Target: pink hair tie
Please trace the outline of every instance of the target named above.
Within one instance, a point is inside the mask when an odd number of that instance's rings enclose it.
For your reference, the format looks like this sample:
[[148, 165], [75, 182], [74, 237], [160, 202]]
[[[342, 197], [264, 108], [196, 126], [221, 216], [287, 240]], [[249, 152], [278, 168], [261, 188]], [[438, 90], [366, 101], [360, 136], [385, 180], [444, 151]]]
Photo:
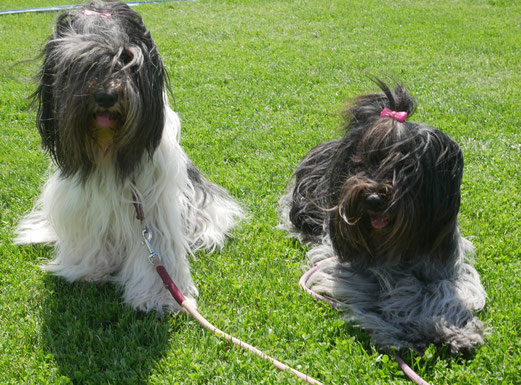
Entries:
[[400, 122], [402, 122], [406, 120], [407, 116], [408, 115], [406, 111], [394, 111], [388, 108], [384, 108], [380, 113], [380, 117], [391, 117], [395, 119]]
[[82, 11], [82, 14], [86, 16], [100, 16], [104, 18], [108, 18], [112, 16], [111, 15], [110, 13], [102, 13], [95, 11], [86, 9]]

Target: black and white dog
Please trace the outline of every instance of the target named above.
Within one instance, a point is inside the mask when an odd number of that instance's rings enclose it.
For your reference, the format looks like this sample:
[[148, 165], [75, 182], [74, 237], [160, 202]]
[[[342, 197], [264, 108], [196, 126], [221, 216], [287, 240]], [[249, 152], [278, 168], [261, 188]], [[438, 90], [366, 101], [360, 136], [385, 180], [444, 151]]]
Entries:
[[43, 49], [44, 60], [39, 75], [39, 86], [33, 97], [38, 104], [37, 123], [43, 146], [57, 166], [47, 181], [33, 210], [18, 225], [16, 243], [49, 243], [54, 245], [55, 257], [45, 268], [71, 281], [112, 281], [122, 288], [125, 302], [140, 310], [177, 311], [178, 307], [147, 258], [148, 253], [141, 236], [141, 228], [133, 204], [137, 198], [142, 204], [148, 226], [154, 235], [151, 241], [162, 257], [162, 262], [184, 295], [195, 304], [197, 290], [192, 279], [187, 258], [189, 253], [200, 248], [212, 250], [223, 245], [228, 232], [242, 215], [241, 207], [223, 189], [206, 180], [189, 160], [179, 144], [180, 122], [176, 113], [170, 109], [166, 95], [167, 75], [157, 48], [140, 15], [123, 3], [95, 1], [59, 16], [53, 33]]
[[375, 344], [381, 346], [409, 347], [420, 351], [431, 343], [447, 344], [453, 352], [470, 349], [483, 342], [483, 325], [472, 313], [484, 307], [486, 295], [477, 272], [465, 257], [473, 255], [472, 243], [460, 236], [457, 219], [460, 203], [460, 187], [463, 170], [463, 157], [459, 146], [444, 133], [429, 125], [405, 121], [415, 110], [415, 101], [401, 85], [392, 90], [383, 82], [375, 80], [383, 92], [357, 97], [346, 111], [345, 134], [342, 138], [318, 145], [307, 154], [294, 173], [295, 179], [288, 194], [281, 199], [279, 211], [283, 227], [295, 237], [315, 245], [309, 252], [310, 263], [318, 263], [318, 271], [309, 282], [314, 290], [333, 299], [345, 313], [345, 318], [368, 330]]

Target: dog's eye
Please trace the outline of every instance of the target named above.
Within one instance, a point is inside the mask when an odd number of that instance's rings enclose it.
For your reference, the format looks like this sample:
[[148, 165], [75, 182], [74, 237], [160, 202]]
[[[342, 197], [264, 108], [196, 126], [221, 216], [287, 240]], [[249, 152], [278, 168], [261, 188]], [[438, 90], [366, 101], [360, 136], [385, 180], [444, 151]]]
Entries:
[[381, 185], [380, 187], [379, 185], [378, 192], [377, 190], [378, 195], [384, 197], [390, 194], [391, 189], [390, 188], [388, 185]]
[[139, 48], [132, 46], [130, 46], [123, 49], [119, 57], [119, 61], [122, 69], [133, 67], [141, 67], [143, 60], [142, 54]]
[[122, 66], [126, 66], [131, 63], [131, 62], [133, 58], [132, 54], [129, 51], [125, 50], [121, 53], [120, 57], [120, 61], [122, 65]]

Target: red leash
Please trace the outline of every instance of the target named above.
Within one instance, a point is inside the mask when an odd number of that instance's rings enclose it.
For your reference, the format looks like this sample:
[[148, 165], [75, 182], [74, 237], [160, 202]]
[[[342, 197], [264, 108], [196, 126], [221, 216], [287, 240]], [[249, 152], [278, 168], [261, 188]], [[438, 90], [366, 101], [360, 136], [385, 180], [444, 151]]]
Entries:
[[186, 299], [169, 275], [166, 269], [161, 263], [161, 258], [158, 252], [154, 250], [151, 243], [152, 237], [152, 233], [144, 219], [144, 212], [140, 197], [134, 181], [130, 184], [137, 219], [142, 223], [142, 234], [144, 242], [149, 252], [148, 259], [154, 266], [166, 287], [180, 307], [190, 314], [204, 327], [210, 330], [217, 336], [245, 349], [270, 362], [278, 369], [282, 371], [288, 370], [292, 374], [302, 380], [314, 385], [323, 385], [322, 383], [312, 378], [307, 375], [292, 368], [266, 354], [253, 346], [222, 331], [206, 320]]

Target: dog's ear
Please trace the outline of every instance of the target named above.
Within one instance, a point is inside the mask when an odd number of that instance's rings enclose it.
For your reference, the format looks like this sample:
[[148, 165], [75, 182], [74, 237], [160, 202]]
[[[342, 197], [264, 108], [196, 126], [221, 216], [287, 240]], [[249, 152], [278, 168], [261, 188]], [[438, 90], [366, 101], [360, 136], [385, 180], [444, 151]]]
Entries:
[[167, 85], [167, 73], [164, 65], [157, 48], [148, 31], [145, 32], [144, 38], [135, 49], [139, 50], [142, 57], [143, 61], [137, 70], [133, 72], [134, 81], [139, 93], [140, 103], [141, 107], [136, 118], [141, 124], [138, 130], [134, 131], [132, 140], [128, 143], [118, 152], [117, 157], [118, 169], [121, 177], [125, 177], [131, 174], [145, 153], [151, 158], [159, 144], [161, 139], [165, 123], [165, 105], [166, 101], [165, 92]]
[[54, 81], [54, 75], [53, 71], [54, 65], [51, 59], [46, 57], [40, 71], [38, 78], [39, 83], [36, 91], [32, 96], [33, 104], [37, 105], [37, 127], [41, 136], [42, 142], [42, 146], [54, 159], [56, 156], [56, 147], [58, 139], [57, 129], [53, 114], [54, 104], [53, 92], [52, 89]]
[[140, 120], [146, 124], [146, 129], [143, 130], [143, 136], [141, 144], [145, 143], [147, 153], [151, 156], [159, 144], [161, 138], [165, 120], [165, 88], [169, 87], [167, 71], [156, 44], [151, 35], [151, 33], [146, 27], [140, 15], [134, 12], [136, 19], [132, 20], [133, 27], [140, 32], [129, 37], [140, 36], [134, 42], [139, 48], [143, 56], [143, 64], [140, 69], [137, 78], [138, 87], [141, 93], [144, 108], [142, 109], [143, 119]]
[[167, 72], [156, 45], [141, 16], [132, 10], [125, 3], [110, 3], [110, 8], [104, 8], [99, 11], [116, 14], [123, 26], [129, 40], [127, 50], [131, 56], [139, 57], [139, 64], [132, 71], [131, 75], [138, 95], [140, 107], [134, 120], [140, 123], [140, 128], [132, 132], [132, 137], [117, 154], [117, 166], [119, 177], [124, 178], [132, 173], [142, 159], [145, 152], [151, 158], [161, 139], [165, 122], [165, 90], [168, 86], [168, 79]]
[[427, 243], [431, 245], [433, 250], [439, 249], [438, 258], [451, 258], [450, 251], [454, 249], [455, 234], [457, 234], [457, 217], [459, 212], [461, 197], [461, 184], [463, 173], [463, 154], [458, 144], [436, 128], [431, 135], [429, 148], [424, 155], [422, 159], [424, 173], [423, 177], [422, 202], [431, 206], [423, 208], [428, 223], [426, 231]]
[[59, 136], [57, 124], [54, 111], [55, 107], [54, 88], [56, 77], [56, 58], [53, 52], [57, 44], [54, 40], [63, 32], [64, 24], [63, 26], [64, 16], [59, 18], [54, 34], [49, 38], [39, 56], [44, 59], [35, 80], [39, 83], [36, 91], [31, 95], [32, 101], [32, 106], [37, 105], [37, 127], [41, 137], [43, 149], [48, 152], [54, 161], [58, 162], [59, 158], [58, 154]]
[[143, 67], [140, 72], [141, 79], [140, 81], [148, 85], [147, 87], [139, 87], [146, 92], [143, 96], [146, 104], [145, 111], [146, 115], [143, 121], [147, 123], [147, 137], [145, 141], [148, 154], [152, 155], [159, 143], [161, 138], [165, 120], [165, 105], [166, 101], [165, 94], [165, 88], [168, 84], [167, 81], [168, 77], [164, 64], [157, 47], [151, 36], [150, 32], [146, 30], [144, 43], [146, 47]]
[[40, 58], [44, 58], [39, 72], [34, 79], [39, 84], [36, 90], [31, 96], [33, 106], [37, 105], [37, 127], [41, 137], [43, 149], [47, 151], [56, 163], [60, 164], [59, 149], [59, 142], [60, 140], [57, 123], [55, 119], [55, 106], [54, 87], [56, 79], [57, 58], [54, 53], [57, 45], [57, 40], [64, 36], [71, 27], [71, 13], [64, 13], [58, 17], [56, 25], [53, 33], [48, 39], [40, 54]]
[[429, 181], [430, 189], [433, 195], [432, 200], [438, 202], [443, 212], [455, 214], [459, 211], [460, 199], [460, 189], [463, 173], [463, 154], [458, 144], [441, 131], [436, 130], [434, 136], [433, 152], [428, 156], [437, 157], [434, 159], [426, 159], [429, 163], [430, 167], [426, 165]]

